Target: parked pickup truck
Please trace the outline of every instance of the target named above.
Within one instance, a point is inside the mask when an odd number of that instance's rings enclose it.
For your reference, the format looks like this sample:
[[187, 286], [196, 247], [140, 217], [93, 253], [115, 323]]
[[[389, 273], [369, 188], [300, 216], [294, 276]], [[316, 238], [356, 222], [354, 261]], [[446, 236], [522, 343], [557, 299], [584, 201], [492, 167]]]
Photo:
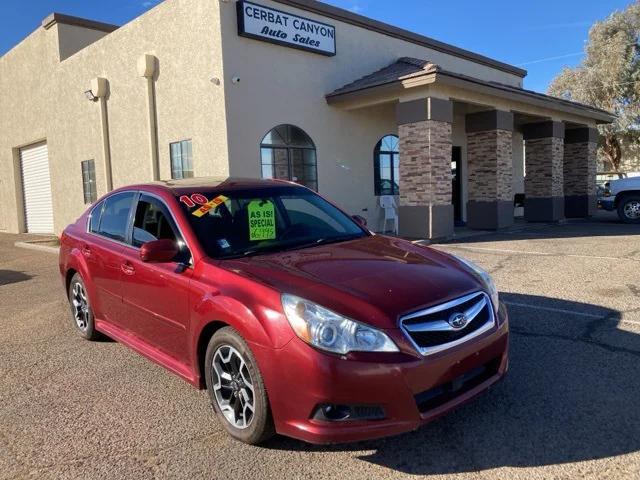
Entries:
[[640, 177], [633, 177], [609, 181], [605, 183], [602, 195], [599, 199], [599, 204], [603, 209], [611, 211], [617, 210], [618, 215], [621, 220], [626, 223], [631, 223], [640, 224]]

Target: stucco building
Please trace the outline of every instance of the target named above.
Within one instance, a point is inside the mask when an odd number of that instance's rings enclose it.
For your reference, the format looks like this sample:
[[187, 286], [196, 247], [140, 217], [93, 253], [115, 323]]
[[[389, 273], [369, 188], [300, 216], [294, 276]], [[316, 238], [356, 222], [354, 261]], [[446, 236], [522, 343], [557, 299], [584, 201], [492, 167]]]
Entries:
[[380, 195], [396, 195], [400, 234], [410, 237], [447, 237], [457, 220], [479, 229], [501, 228], [513, 223], [515, 194], [526, 194], [524, 217], [532, 221], [554, 221], [566, 217], [588, 216], [594, 207], [597, 124], [612, 121], [610, 113], [522, 89], [525, 70], [312, 0], [258, 0], [249, 3], [226, 0], [168, 0], [121, 27], [59, 14], [49, 15], [42, 25], [0, 59], [0, 232], [58, 233], [98, 196], [113, 188], [131, 183], [188, 176], [280, 177], [300, 181], [332, 199], [350, 213], [364, 216], [373, 230], [381, 229]]

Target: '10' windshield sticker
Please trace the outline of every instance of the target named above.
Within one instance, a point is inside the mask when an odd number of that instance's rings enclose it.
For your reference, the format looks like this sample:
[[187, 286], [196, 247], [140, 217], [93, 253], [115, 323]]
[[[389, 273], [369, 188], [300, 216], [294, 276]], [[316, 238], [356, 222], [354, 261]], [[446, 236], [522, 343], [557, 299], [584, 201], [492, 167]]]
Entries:
[[180, 201], [191, 208], [197, 205], [201, 206], [192, 212], [193, 215], [199, 218], [203, 216], [210, 211], [216, 208], [221, 204], [227, 201], [228, 197], [220, 195], [210, 201], [202, 194], [197, 193], [190, 196], [184, 195], [180, 197]]
[[248, 206], [248, 216], [250, 241], [271, 240], [276, 239], [275, 212], [274, 204], [270, 201], [252, 200]]

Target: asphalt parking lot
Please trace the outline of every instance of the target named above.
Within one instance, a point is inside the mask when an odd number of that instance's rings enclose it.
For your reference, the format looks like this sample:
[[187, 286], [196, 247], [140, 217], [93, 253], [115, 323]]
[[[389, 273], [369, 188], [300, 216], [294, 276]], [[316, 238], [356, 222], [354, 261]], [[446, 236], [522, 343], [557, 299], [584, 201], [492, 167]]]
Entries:
[[640, 227], [621, 225], [612, 219], [608, 221], [547, 226], [473, 238], [435, 247], [465, 256], [490, 270], [511, 312], [511, 369], [507, 378], [480, 398], [416, 432], [389, 439], [342, 446], [316, 447], [280, 437], [263, 447], [250, 447], [230, 440], [214, 418], [205, 393], [194, 390], [183, 381], [113, 341], [87, 342], [74, 335], [64, 294], [59, 281], [55, 255], [13, 247], [19, 236], [0, 234], [0, 479], [27, 478], [119, 478], [136, 479], [159, 478], [344, 478], [354, 479], [427, 477], [465, 479], [640, 478]]

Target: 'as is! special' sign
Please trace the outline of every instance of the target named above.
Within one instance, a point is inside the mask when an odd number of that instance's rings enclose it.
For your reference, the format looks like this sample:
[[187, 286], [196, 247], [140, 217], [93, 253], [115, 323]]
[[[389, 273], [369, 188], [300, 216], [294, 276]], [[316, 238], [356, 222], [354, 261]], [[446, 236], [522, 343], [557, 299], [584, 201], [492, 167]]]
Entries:
[[329, 56], [336, 55], [336, 48], [335, 27], [330, 25], [308, 19], [292, 14], [245, 1], [239, 1], [237, 5], [238, 11], [238, 29], [239, 35], [291, 47], [305, 50]]

